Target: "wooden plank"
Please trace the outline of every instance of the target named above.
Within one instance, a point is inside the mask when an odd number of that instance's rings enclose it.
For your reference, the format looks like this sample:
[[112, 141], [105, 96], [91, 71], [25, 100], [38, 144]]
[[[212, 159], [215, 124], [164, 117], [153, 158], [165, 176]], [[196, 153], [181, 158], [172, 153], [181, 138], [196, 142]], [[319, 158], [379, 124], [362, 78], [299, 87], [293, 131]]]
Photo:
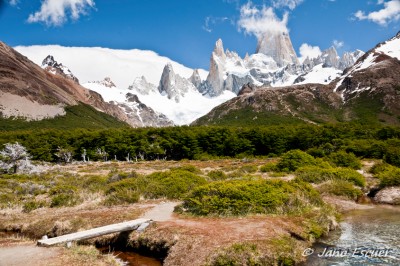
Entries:
[[88, 230], [74, 233], [52, 238], [38, 240], [37, 244], [43, 246], [48, 246], [74, 241], [84, 240], [96, 237], [113, 233], [135, 230], [140, 227], [143, 223], [148, 223], [152, 221], [149, 219], [139, 219], [131, 221], [115, 224], [109, 225]]

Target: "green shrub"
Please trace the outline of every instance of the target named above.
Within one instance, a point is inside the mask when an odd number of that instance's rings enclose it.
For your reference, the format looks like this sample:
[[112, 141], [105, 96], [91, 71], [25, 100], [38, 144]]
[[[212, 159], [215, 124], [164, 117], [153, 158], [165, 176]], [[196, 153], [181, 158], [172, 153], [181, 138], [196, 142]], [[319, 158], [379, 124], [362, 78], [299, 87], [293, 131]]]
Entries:
[[339, 196], [343, 196], [349, 199], [354, 200], [355, 200], [363, 194], [361, 190], [358, 188], [354, 187], [354, 184], [350, 182], [343, 180], [332, 180], [321, 185], [318, 189], [319, 190], [321, 194], [327, 194]]
[[258, 167], [254, 165], [246, 165], [241, 167], [237, 170], [241, 172], [242, 173], [246, 173], [244, 174], [250, 173], [254, 173], [258, 171]]
[[137, 178], [130, 178], [112, 183], [106, 188], [106, 194], [116, 196], [120, 192], [122, 200], [125, 196], [129, 199], [130, 193], [135, 193], [138, 195], [142, 195], [146, 198], [160, 198], [179, 199], [196, 187], [207, 183], [204, 178], [186, 170], [174, 169], [174, 170], [162, 172], [156, 172], [146, 176], [140, 176]]
[[43, 207], [47, 204], [46, 203], [42, 201], [38, 201], [32, 200], [31, 201], [27, 201], [23, 206], [23, 212], [28, 213], [36, 209], [38, 209]]
[[202, 174], [202, 171], [196, 167], [192, 165], [184, 165], [186, 166], [182, 166], [170, 169], [172, 171], [180, 171], [178, 170], [186, 171], [196, 174]]
[[277, 170], [276, 163], [275, 163], [270, 162], [260, 167], [260, 171], [264, 173], [269, 172], [273, 172]]
[[247, 243], [235, 243], [228, 247], [220, 250], [217, 255], [215, 255], [209, 265], [216, 266], [225, 266], [230, 265], [234, 266], [249, 265], [266, 265], [267, 263], [266, 259], [262, 256], [261, 256], [260, 252], [255, 244]]
[[65, 194], [75, 194], [78, 189], [77, 187], [70, 185], [60, 184], [50, 189], [49, 193], [50, 195]]
[[374, 164], [369, 170], [369, 173], [376, 175], [382, 172], [389, 170], [392, 166], [384, 162]]
[[330, 180], [343, 180], [351, 182], [356, 185], [361, 187], [365, 187], [365, 178], [363, 175], [352, 169], [346, 168], [323, 168], [312, 166], [304, 167], [297, 169], [296, 174], [297, 178], [305, 182], [314, 183], [318, 184]]
[[85, 180], [83, 184], [83, 187], [92, 192], [94, 192], [101, 191], [107, 183], [108, 182], [108, 178], [105, 176], [87, 176], [89, 177], [85, 177], [84, 176]]
[[283, 155], [279, 161], [276, 166], [277, 170], [283, 172], [292, 172], [303, 166], [316, 165], [317, 163], [314, 157], [300, 150], [291, 150]]
[[389, 167], [388, 167], [383, 171], [378, 174], [377, 175], [377, 176], [380, 180], [380, 187], [399, 186], [400, 186], [400, 168], [399, 168], [391, 166]]
[[68, 207], [77, 205], [80, 200], [79, 196], [74, 194], [61, 193], [55, 195], [51, 198], [51, 202], [50, 207]]
[[360, 160], [352, 153], [348, 153], [344, 151], [339, 151], [337, 152], [331, 153], [328, 158], [328, 160], [336, 166], [339, 167], [348, 167], [354, 169], [360, 169], [362, 165], [361, 164]]
[[188, 193], [195, 188], [199, 186], [207, 183], [205, 179], [191, 172], [186, 171], [177, 169], [179, 170], [168, 171], [164, 172], [156, 172], [151, 174], [146, 177], [149, 182], [143, 190], [144, 196], [147, 198], [159, 198], [180, 199]]
[[106, 205], [111, 205], [109, 206], [115, 205], [126, 204], [130, 204], [138, 202], [140, 198], [140, 196], [139, 192], [134, 190], [128, 189], [119, 189], [107, 195], [105, 202]]
[[389, 147], [388, 147], [384, 156], [384, 161], [388, 163], [395, 166], [400, 167], [400, 148], [395, 146], [391, 146]]
[[261, 180], [249, 181], [237, 180], [235, 181], [214, 182], [207, 185], [196, 188], [184, 201], [183, 206], [188, 212], [198, 215], [245, 215], [251, 213], [255, 214], [284, 213], [290, 213], [302, 211], [305, 206], [319, 204], [321, 203], [319, 195], [311, 186], [305, 183], [292, 181], [286, 182], [279, 180]]
[[211, 180], [215, 181], [222, 180], [226, 180], [228, 177], [223, 171], [219, 170], [214, 170], [210, 171], [207, 175]]

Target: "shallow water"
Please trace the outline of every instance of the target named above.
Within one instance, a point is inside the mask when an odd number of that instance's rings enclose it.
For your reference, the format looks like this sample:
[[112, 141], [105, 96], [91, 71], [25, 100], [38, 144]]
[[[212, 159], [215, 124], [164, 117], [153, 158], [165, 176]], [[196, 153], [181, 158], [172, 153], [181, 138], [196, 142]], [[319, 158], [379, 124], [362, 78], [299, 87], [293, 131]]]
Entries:
[[148, 257], [149, 256], [144, 256], [134, 252], [128, 251], [115, 251], [115, 250], [110, 252], [109, 248], [99, 248], [99, 249], [103, 254], [110, 253], [111, 253], [125, 263], [124, 264], [124, 265], [135, 266], [160, 266], [162, 265], [162, 261], [156, 258]]
[[317, 266], [350, 265], [400, 265], [400, 207], [379, 206], [369, 209], [352, 211], [346, 214], [341, 224], [341, 229], [334, 232], [327, 237], [320, 240], [313, 248], [306, 251], [304, 255], [309, 255], [305, 265]]

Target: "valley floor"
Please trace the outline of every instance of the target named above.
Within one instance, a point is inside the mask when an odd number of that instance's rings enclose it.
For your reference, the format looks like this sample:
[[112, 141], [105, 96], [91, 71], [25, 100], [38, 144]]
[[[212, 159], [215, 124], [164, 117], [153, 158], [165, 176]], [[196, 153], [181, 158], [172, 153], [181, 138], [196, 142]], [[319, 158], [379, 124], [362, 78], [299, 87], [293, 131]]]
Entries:
[[[290, 263], [291, 259], [303, 261], [302, 252], [316, 240], [309, 237], [308, 218], [301, 215], [253, 215], [225, 217], [220, 216], [202, 217], [186, 214], [173, 213], [174, 207], [181, 202], [164, 199], [150, 200], [142, 199], [136, 203], [128, 204], [104, 205], [105, 195], [94, 190], [80, 196], [82, 200], [76, 206], [42, 207], [26, 212], [21, 204], [14, 204], [0, 209], [0, 231], [5, 232], [0, 241], [0, 265], [44, 265], [116, 265], [120, 263], [111, 255], [100, 255], [93, 245], [107, 246], [108, 245], [129, 247], [134, 250], [152, 250], [159, 254], [165, 252], [164, 265], [202, 265], [219, 265], [235, 260], [245, 264], [254, 258], [262, 262], [270, 261], [272, 266], [276, 263]], [[105, 176], [111, 179], [118, 173], [128, 173], [132, 171], [141, 175], [147, 175], [157, 172], [162, 172], [179, 167], [183, 168], [194, 167], [200, 170], [199, 175], [207, 176], [211, 171], [219, 170], [230, 176], [246, 175], [264, 179], [277, 179], [290, 180], [295, 177], [289, 174], [276, 177], [273, 173], [260, 171], [260, 167], [267, 162], [276, 162], [274, 159], [228, 159], [224, 160], [200, 161], [161, 161], [128, 163], [124, 162], [113, 162], [67, 165], [63, 166], [55, 165], [48, 172], [52, 181], [56, 182], [57, 176], [64, 175], [76, 186], [84, 186], [75, 180], [90, 180], [94, 177]], [[75, 245], [70, 249], [60, 247], [50, 248], [35, 247], [32, 241], [40, 238], [44, 235], [51, 237], [81, 230], [139, 218], [144, 217], [155, 220], [143, 233], [133, 232], [123, 239], [117, 234], [102, 237], [82, 243], [86, 245]], [[341, 197], [325, 196], [326, 201], [342, 207], [342, 211], [369, 207]], [[35, 195], [36, 199], [47, 201], [46, 195]], [[334, 216], [329, 226], [332, 230], [337, 224]], [[364, 163], [364, 167], [370, 167], [369, 163]], [[15, 233], [22, 237], [15, 237]]]

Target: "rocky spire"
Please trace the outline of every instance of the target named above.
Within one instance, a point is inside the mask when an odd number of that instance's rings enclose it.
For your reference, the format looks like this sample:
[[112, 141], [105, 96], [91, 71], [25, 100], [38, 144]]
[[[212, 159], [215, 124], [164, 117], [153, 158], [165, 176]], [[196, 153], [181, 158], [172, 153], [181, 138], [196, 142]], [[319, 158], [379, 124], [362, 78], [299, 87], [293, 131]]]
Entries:
[[278, 32], [270, 31], [265, 33], [258, 39], [258, 43], [256, 53], [261, 53], [271, 57], [275, 60], [278, 66], [281, 67], [288, 65], [293, 64], [299, 65], [299, 61], [293, 47], [289, 34], [285, 32]]
[[324, 51], [323, 52], [321, 56], [322, 59], [324, 64], [323, 63], [323, 67], [330, 67], [339, 68], [339, 60], [340, 58], [337, 53], [336, 49], [333, 46], [328, 49]]
[[163, 71], [159, 85], [158, 89], [161, 94], [165, 94], [164, 93], [168, 95], [168, 98], [172, 98], [175, 93], [174, 92], [175, 78], [175, 74], [172, 66], [171, 63], [169, 63], [164, 67]]
[[171, 64], [169, 62], [164, 68], [158, 88], [159, 92], [163, 95], [167, 95], [169, 99], [173, 99], [177, 102], [180, 102], [180, 97], [185, 95], [189, 91], [195, 91], [196, 89], [192, 82], [187, 79], [183, 78], [175, 73]]
[[209, 74], [207, 78], [207, 82], [209, 86], [211, 86], [212, 90], [210, 90], [211, 95], [212, 94], [218, 95], [223, 91], [224, 83], [224, 73], [225, 69], [224, 68], [226, 57], [226, 55], [224, 51], [223, 44], [221, 39], [220, 39], [216, 42], [214, 50], [211, 56], [210, 63], [210, 67]]
[[195, 69], [193, 72], [192, 76], [189, 79], [197, 89], [199, 89], [201, 85], [202, 82], [198, 69]]

